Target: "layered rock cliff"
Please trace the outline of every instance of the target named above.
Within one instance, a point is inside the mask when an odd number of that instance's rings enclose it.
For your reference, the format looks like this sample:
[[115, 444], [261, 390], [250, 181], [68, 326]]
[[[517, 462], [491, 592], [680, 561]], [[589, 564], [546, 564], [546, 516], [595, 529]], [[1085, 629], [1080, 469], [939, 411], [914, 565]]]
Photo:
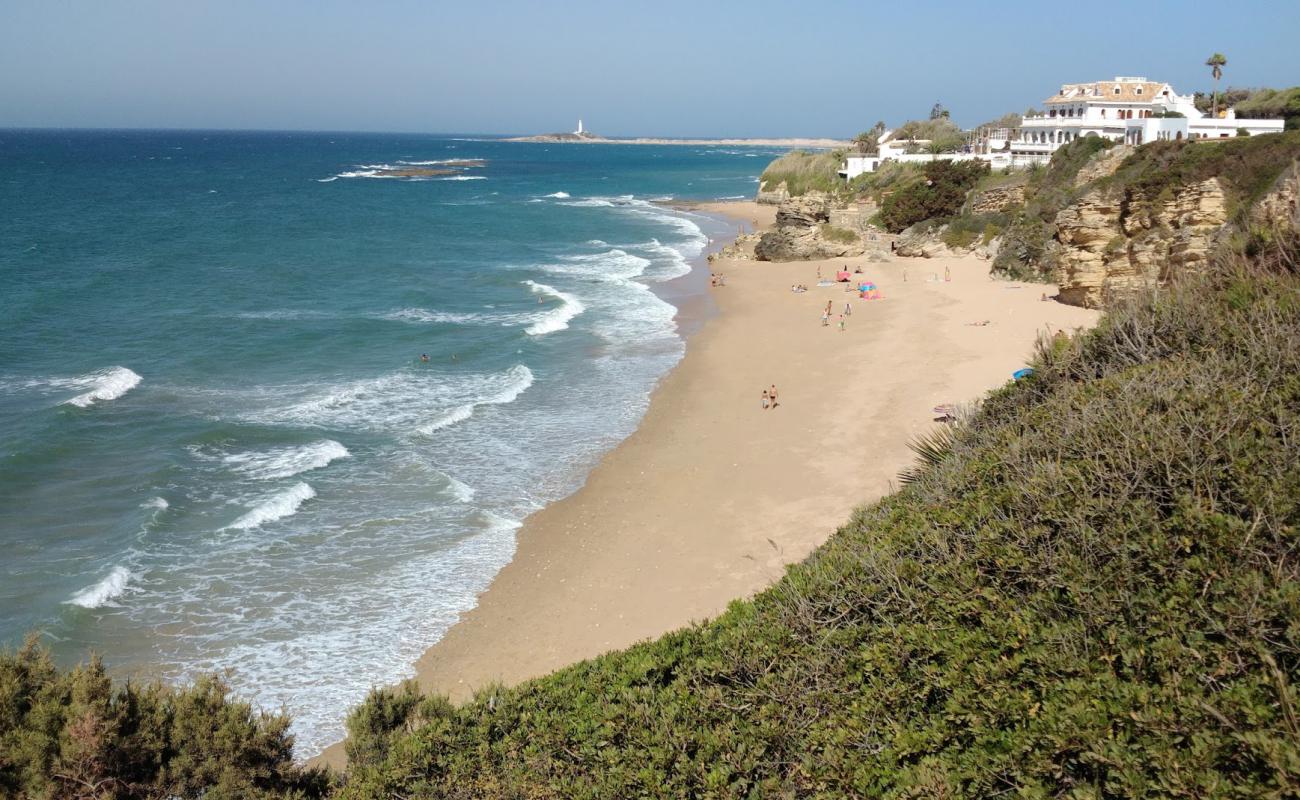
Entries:
[[1219, 178], [1212, 178], [1152, 197], [1132, 189], [1094, 189], [1058, 213], [1055, 221], [1056, 233], [1050, 256], [1055, 263], [1062, 302], [1089, 307], [1100, 307], [1109, 295], [1127, 292], [1167, 280], [1174, 271], [1204, 268], [1228, 220], [1226, 195]]
[[776, 215], [774, 228], [762, 234], [754, 249], [755, 258], [764, 261], [789, 261], [837, 258], [861, 255], [869, 251], [881, 254], [879, 242], [872, 242], [860, 231], [831, 225], [832, 208], [828, 197], [819, 193], [810, 193], [797, 197], [788, 199], [780, 205]]

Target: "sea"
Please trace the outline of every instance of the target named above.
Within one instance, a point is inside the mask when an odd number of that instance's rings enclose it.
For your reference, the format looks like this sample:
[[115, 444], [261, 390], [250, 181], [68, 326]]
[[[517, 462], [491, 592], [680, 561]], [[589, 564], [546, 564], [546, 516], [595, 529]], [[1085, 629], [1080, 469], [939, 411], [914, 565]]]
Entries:
[[683, 304], [708, 308], [702, 257], [713, 240], [736, 234], [735, 223], [666, 207], [663, 201], [751, 197], [774, 148], [516, 143], [486, 137], [336, 133], [0, 130], [0, 646], [14, 648], [33, 632], [67, 665], [98, 652], [116, 674], [178, 682], [221, 671], [239, 697], [291, 714], [300, 758], [343, 736], [345, 714], [373, 688], [401, 680], [512, 557], [521, 519], [579, 488], [600, 457], [636, 428], [655, 384], [684, 354]]

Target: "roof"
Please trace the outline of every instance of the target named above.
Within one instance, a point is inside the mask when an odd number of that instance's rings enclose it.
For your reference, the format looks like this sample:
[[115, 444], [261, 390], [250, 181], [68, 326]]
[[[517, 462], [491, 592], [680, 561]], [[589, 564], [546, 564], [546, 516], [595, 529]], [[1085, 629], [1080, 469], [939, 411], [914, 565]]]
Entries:
[[1159, 98], [1165, 89], [1171, 89], [1168, 84], [1144, 80], [1123, 79], [1117, 80], [1063, 85], [1059, 93], [1042, 101], [1047, 104], [1076, 103], [1082, 101], [1136, 102], [1146, 102]]

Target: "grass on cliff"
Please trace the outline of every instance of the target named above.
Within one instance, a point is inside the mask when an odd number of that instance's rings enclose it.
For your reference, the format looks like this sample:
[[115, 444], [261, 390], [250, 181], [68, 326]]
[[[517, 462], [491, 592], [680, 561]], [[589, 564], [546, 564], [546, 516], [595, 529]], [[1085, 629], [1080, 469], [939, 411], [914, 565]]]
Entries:
[[799, 196], [814, 191], [835, 194], [845, 192], [845, 183], [838, 173], [844, 159], [844, 151], [817, 151], [793, 150], [772, 161], [760, 176], [760, 191], [773, 191], [783, 184], [791, 196]]
[[375, 692], [349, 719], [352, 767], [341, 795], [348, 798], [595, 797], [1282, 797], [1300, 794], [1300, 458], [1300, 286], [1293, 252], [1273, 274], [1236, 265], [1115, 307], [1090, 334], [1040, 341], [1031, 377], [996, 391], [946, 441], [936, 442], [903, 489], [858, 513], [823, 546], [753, 600], [733, 603], [721, 617], [512, 688], [489, 688], [461, 708], [407, 686]]

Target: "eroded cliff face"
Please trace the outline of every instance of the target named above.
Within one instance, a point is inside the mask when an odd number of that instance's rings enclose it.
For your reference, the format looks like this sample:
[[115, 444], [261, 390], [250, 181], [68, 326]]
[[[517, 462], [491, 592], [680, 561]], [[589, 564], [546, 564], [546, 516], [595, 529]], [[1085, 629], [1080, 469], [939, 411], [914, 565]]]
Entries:
[[1147, 197], [1132, 189], [1114, 190], [1103, 187], [1088, 192], [1055, 216], [1056, 237], [1050, 249], [1062, 302], [1093, 308], [1102, 306], [1108, 296], [1130, 292], [1168, 279], [1172, 272], [1203, 268], [1218, 243], [1228, 219], [1225, 192], [1217, 177], [1183, 187], [1173, 193]]

